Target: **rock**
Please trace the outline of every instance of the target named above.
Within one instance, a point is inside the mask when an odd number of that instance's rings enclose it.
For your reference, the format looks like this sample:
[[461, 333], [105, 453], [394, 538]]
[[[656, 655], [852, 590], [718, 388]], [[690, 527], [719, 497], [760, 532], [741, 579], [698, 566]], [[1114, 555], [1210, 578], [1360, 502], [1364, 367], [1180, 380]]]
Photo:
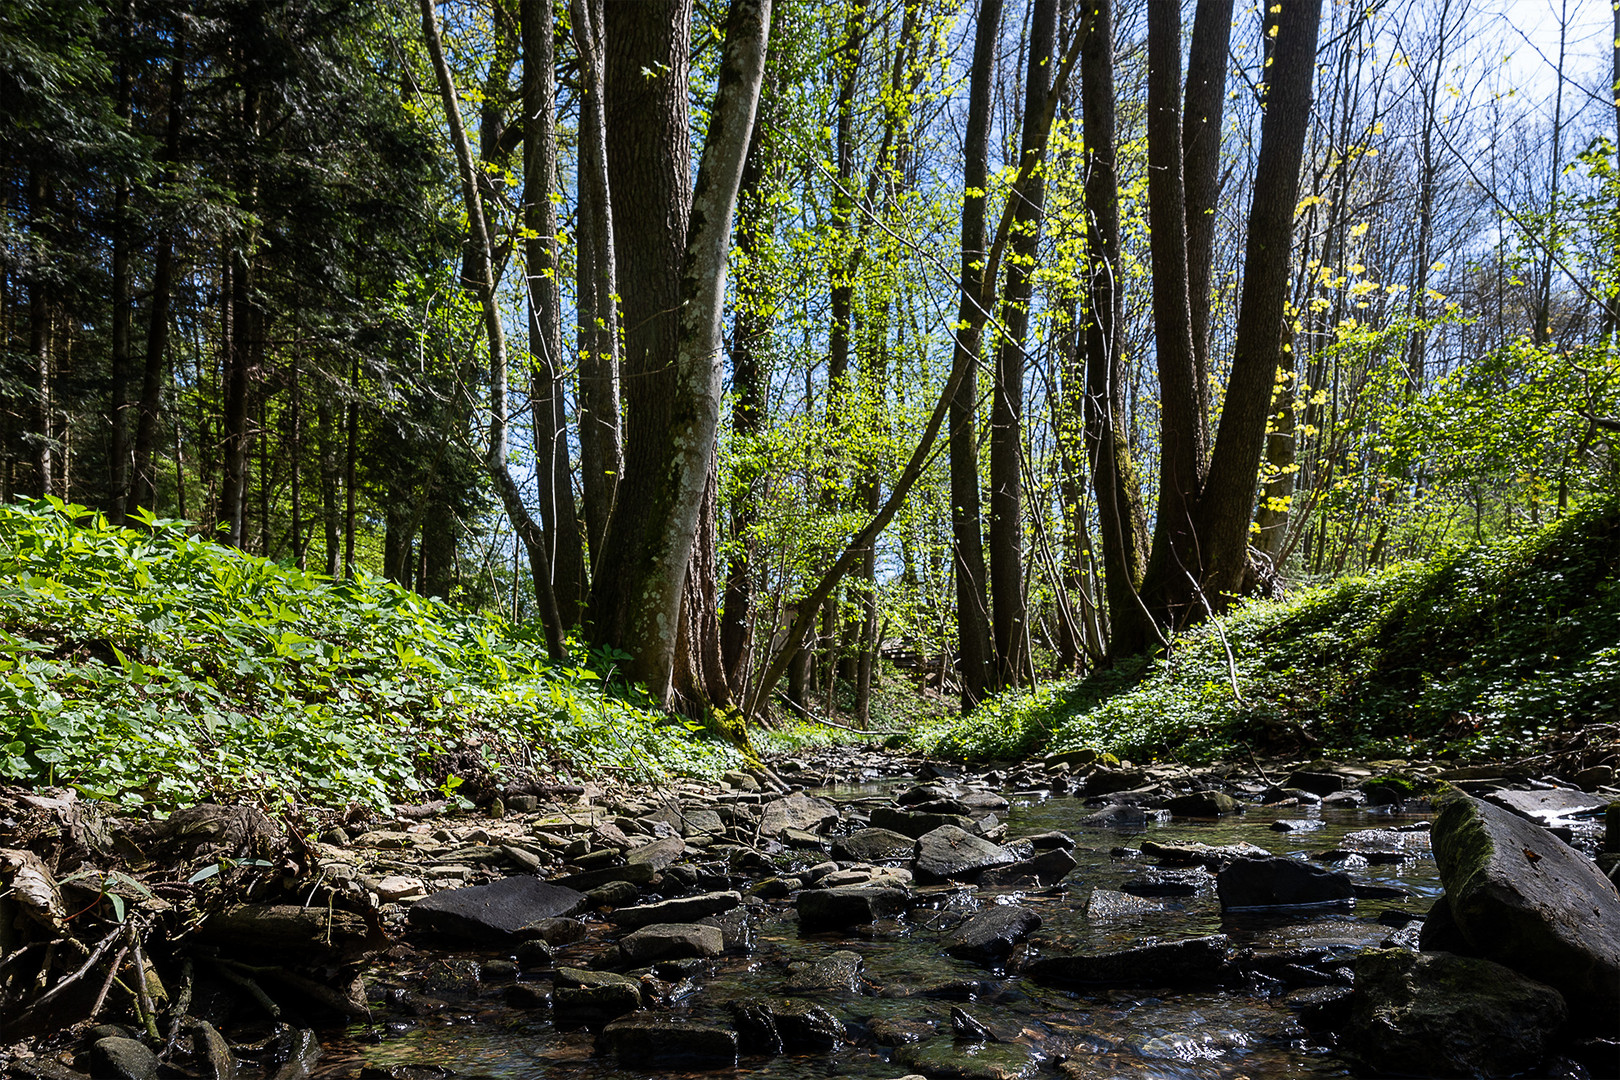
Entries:
[[557, 969], [552, 998], [557, 1021], [563, 1024], [580, 1024], [596, 1027], [636, 1010], [642, 1006], [641, 986], [637, 980], [618, 974], [563, 967]]
[[1620, 851], [1620, 802], [1610, 802], [1605, 813], [1605, 832], [1603, 846], [1603, 851], [1611, 853]]
[[1136, 916], [1165, 910], [1163, 904], [1124, 893], [1103, 889], [1093, 889], [1087, 902], [1086, 914], [1089, 919], [1098, 920]]
[[984, 869], [1013, 862], [1013, 856], [1003, 848], [950, 825], [945, 825], [922, 836], [917, 840], [915, 872], [920, 881], [939, 881], [972, 877]]
[[635, 966], [643, 966], [659, 960], [693, 957], [712, 958], [724, 953], [724, 938], [721, 930], [715, 927], [692, 924], [659, 923], [645, 926], [620, 939], [619, 946], [620, 952], [626, 962]]
[[505, 941], [530, 936], [530, 928], [541, 920], [572, 915], [586, 908], [586, 896], [571, 888], [542, 882], [530, 875], [507, 878], [487, 885], [443, 891], [416, 902], [409, 909], [409, 920], [413, 926], [474, 941]]
[[91, 1052], [92, 1072], [94, 1076], [108, 1078], [112, 1080], [156, 1080], [160, 1065], [159, 1058], [143, 1043], [134, 1039], [114, 1036], [102, 1038], [93, 1043]]
[[1504, 810], [1457, 793], [1446, 798], [1432, 831], [1433, 846], [1450, 912], [1471, 954], [1493, 960], [1562, 992], [1574, 1020], [1602, 1035], [1620, 1030], [1620, 895], [1592, 863], [1544, 830]]
[[865, 963], [858, 953], [840, 949], [814, 962], [790, 966], [790, 978], [785, 987], [792, 993], [809, 993], [823, 991], [853, 993], [859, 988], [860, 973]]
[[1163, 844], [1149, 840], [1143, 840], [1140, 850], [1143, 855], [1158, 859], [1162, 864], [1176, 866], [1200, 866], [1213, 871], [1236, 859], [1267, 857], [1273, 853], [1243, 840], [1231, 845], [1212, 846], [1200, 843], [1178, 844]]
[[796, 905], [802, 930], [840, 929], [849, 926], [869, 923], [903, 912], [910, 897], [905, 890], [893, 888], [857, 886], [832, 889], [805, 890], [798, 895]]
[[426, 894], [426, 885], [419, 876], [389, 875], [378, 881], [375, 891], [380, 901], [385, 903], [419, 897]]
[[633, 903], [641, 893], [637, 886], [627, 881], [611, 881], [591, 889], [585, 893], [588, 908], [593, 909], [606, 908], [613, 909]]
[[1013, 1080], [1034, 1075], [1037, 1065], [1026, 1048], [1020, 1044], [985, 1043], [974, 1047], [971, 1053], [963, 1053], [953, 1038], [935, 1038], [923, 1042], [901, 1045], [894, 1052], [894, 1061], [933, 1080]]
[[724, 953], [731, 955], [745, 955], [754, 951], [756, 944], [756, 933], [752, 922], [749, 917], [749, 908], [737, 907], [718, 915], [704, 917], [699, 920], [699, 925], [715, 927], [721, 931]]
[[318, 1038], [311, 1028], [285, 1030], [274, 1040], [275, 1054], [283, 1063], [272, 1075], [271, 1080], [306, 1080], [311, 1074], [323, 1051]]
[[520, 969], [525, 971], [549, 968], [554, 962], [554, 955], [552, 946], [542, 938], [520, 943], [515, 950], [515, 959]]
[[992, 967], [1001, 966], [1010, 957], [1015, 946], [1040, 927], [1042, 920], [1039, 914], [1028, 908], [1010, 905], [995, 905], [976, 914], [946, 937], [943, 951], [954, 957]]
[[1340, 1030], [1348, 1022], [1354, 993], [1350, 987], [1340, 986], [1319, 986], [1301, 988], [1289, 991], [1284, 998], [1284, 1004], [1297, 1013], [1303, 1026], [1310, 1031]]
[[1175, 816], [1210, 817], [1243, 812], [1244, 806], [1231, 796], [1219, 791], [1207, 790], [1170, 798], [1163, 807]]
[[1315, 905], [1351, 902], [1355, 895], [1353, 882], [1347, 875], [1317, 867], [1285, 856], [1233, 860], [1216, 874], [1217, 893], [1223, 909]]
[[709, 1068], [735, 1066], [738, 1054], [738, 1036], [736, 1031], [717, 1025], [635, 1017], [617, 1019], [606, 1025], [598, 1039], [598, 1052], [615, 1054], [623, 1064], [634, 1068], [687, 1066]]
[[1027, 884], [1049, 886], [1058, 883], [1079, 864], [1067, 850], [1055, 848], [1043, 852], [1033, 858], [985, 870], [978, 878], [978, 884], [991, 887]]
[[1273, 831], [1288, 833], [1294, 833], [1315, 831], [1321, 829], [1326, 823], [1318, 819], [1281, 819], [1272, 822], [1269, 827]]
[[1055, 849], [1071, 850], [1077, 845], [1073, 837], [1061, 831], [1049, 831], [1023, 838], [1030, 843], [1035, 850], [1040, 851]]
[[204, 1080], [237, 1080], [237, 1065], [235, 1057], [227, 1040], [208, 1021], [193, 1019], [186, 1024], [192, 1034], [194, 1053], [202, 1068], [201, 1074]]
[[952, 1029], [957, 1040], [969, 1042], [998, 1042], [1002, 1041], [983, 1022], [959, 1006], [953, 1006], [950, 1011]]
[[605, 867], [572, 874], [555, 880], [552, 884], [586, 893], [606, 884], [623, 882], [634, 886], [647, 885], [658, 871], [651, 862], [637, 862], [627, 861], [626, 865]]
[[1169, 810], [1149, 809], [1129, 804], [1111, 804], [1080, 819], [1080, 825], [1099, 827], [1141, 827], [1153, 822], [1167, 821], [1171, 817]]
[[689, 923], [736, 908], [742, 901], [741, 894], [733, 890], [673, 899], [651, 904], [620, 908], [613, 912], [612, 921], [625, 928], [632, 929], [657, 923]]
[[766, 1054], [832, 1051], [845, 1039], [845, 1028], [841, 1021], [825, 1008], [817, 1004], [793, 999], [730, 1001], [727, 1005], [738, 1033], [740, 1051], [745, 1054]]
[[681, 830], [683, 837], [718, 836], [724, 832], [725, 826], [719, 814], [710, 809], [696, 808], [683, 811]]
[[759, 830], [762, 836], [777, 837], [785, 830], [791, 828], [813, 833], [838, 819], [837, 806], [828, 800], [795, 793], [769, 802], [764, 806]]
[[866, 863], [903, 862], [911, 859], [915, 849], [914, 838], [902, 833], [883, 828], [868, 828], [834, 840], [831, 851], [836, 860]]
[[1368, 952], [1355, 960], [1355, 988], [1343, 1046], [1374, 1071], [1404, 1075], [1495, 1077], [1517, 1074], [1536, 1067], [1542, 1061], [1548, 1038], [1564, 1023], [1566, 1006], [1558, 992], [1493, 962], [1443, 953], [1415, 953], [1397, 949]]
[[831, 889], [849, 886], [863, 886], [904, 888], [912, 884], [913, 876], [911, 871], [902, 867], [885, 867], [866, 865], [857, 865], [827, 874], [816, 881], [818, 888]]
[[1139, 770], [1100, 768], [1085, 778], [1083, 793], [1088, 798], [1110, 795], [1140, 787], [1148, 782], [1147, 774]]
[[1346, 787], [1345, 778], [1337, 773], [1301, 770], [1291, 774], [1283, 784], [1284, 788], [1297, 788], [1319, 796], [1325, 796], [1341, 791]]
[[739, 771], [727, 771], [722, 776], [722, 781], [729, 785], [735, 790], [745, 792], [757, 792], [761, 790], [761, 786], [757, 778], [747, 773]]
[[649, 865], [655, 870], [662, 870], [676, 863], [684, 856], [685, 844], [680, 837], [668, 837], [661, 839], [656, 839], [628, 850], [625, 856], [627, 865]]
[[879, 806], [873, 809], [870, 822], [873, 827], [897, 832], [912, 838], [919, 838], [929, 832], [947, 825], [966, 830], [973, 828], [973, 818], [963, 815], [948, 815], [919, 813], [888, 807]]
[[1028, 966], [1024, 973], [1036, 981], [1061, 986], [1174, 986], [1207, 984], [1217, 981], [1225, 958], [1228, 939], [1224, 934], [1166, 942], [1156, 942], [1110, 952], [1043, 957]]
[[1215, 886], [1215, 876], [1202, 867], [1179, 868], [1159, 868], [1145, 869], [1137, 876], [1122, 884], [1121, 891], [1137, 896], [1152, 897], [1175, 896], [1189, 896], [1208, 891]]
[[1351, 808], [1360, 807], [1366, 804], [1368, 800], [1364, 793], [1354, 790], [1347, 790], [1334, 793], [1323, 797], [1321, 804], [1324, 808]]
[[925, 1040], [934, 1036], [937, 1032], [934, 1025], [929, 1021], [884, 1017], [874, 1017], [869, 1025], [869, 1032], [874, 1042], [881, 1046], [893, 1047]]
[[1592, 792], [1599, 788], [1613, 785], [1615, 781], [1615, 771], [1612, 766], [1604, 765], [1597, 765], [1576, 772], [1570, 779], [1571, 783], [1585, 791]]
[[584, 939], [587, 933], [587, 928], [583, 922], [575, 918], [554, 917], [537, 920], [526, 928], [525, 936], [555, 946], [571, 944]]
[[1605, 808], [1609, 801], [1608, 797], [1567, 789], [1529, 791], [1499, 790], [1484, 794], [1483, 800], [1543, 826], [1549, 826], [1569, 817], [1593, 814]]

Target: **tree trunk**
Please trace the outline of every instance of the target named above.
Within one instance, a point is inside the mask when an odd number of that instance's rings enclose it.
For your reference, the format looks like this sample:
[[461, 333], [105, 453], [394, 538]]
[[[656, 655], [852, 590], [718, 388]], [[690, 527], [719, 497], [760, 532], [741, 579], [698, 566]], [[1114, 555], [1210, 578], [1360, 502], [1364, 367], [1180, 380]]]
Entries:
[[[1027, 634], [1023, 574], [1022, 463], [1023, 449], [1023, 395], [1032, 279], [1044, 204], [1044, 180], [1036, 170], [1025, 186], [1014, 213], [1005, 288], [1001, 305], [1002, 338], [998, 352], [990, 432], [990, 577], [999, 683], [1004, 686], [1018, 685], [1024, 666], [1024, 642]], [[1053, 73], [1058, 12], [1058, 0], [1034, 0], [1032, 6], [1019, 167], [1044, 156], [1047, 132], [1040, 120]]]
[[963, 712], [970, 710], [995, 686], [996, 668], [990, 634], [981, 517], [975, 373], [987, 314], [982, 305], [986, 254], [985, 190], [987, 186], [992, 81], [1003, 6], [1002, 0], [981, 0], [977, 18], [969, 90], [969, 105], [964, 145], [964, 197], [961, 226], [960, 291], [952, 366], [964, 372], [950, 403], [949, 422], [950, 486], [959, 668]]
[[[130, 188], [127, 178], [120, 177], [115, 189], [112, 226], [111, 283], [112, 300], [109, 415], [110, 427], [107, 507], [111, 524], [124, 525], [129, 490], [130, 450], [129, 417], [127, 411], [132, 360], [132, 318]], [[115, 113], [126, 126], [131, 118], [132, 81], [130, 43], [134, 9], [133, 0], [124, 0], [119, 25], [119, 53]]]
[[1123, 294], [1118, 284], [1121, 275], [1111, 0], [1100, 0], [1086, 5], [1081, 58], [1081, 94], [1087, 165], [1085, 192], [1087, 227], [1086, 289], [1088, 308], [1085, 330], [1085, 433], [1104, 559], [1104, 584], [1110, 628], [1110, 655], [1131, 655], [1146, 648], [1153, 633], [1139, 594], [1146, 561], [1147, 527], [1138, 474], [1122, 431], [1125, 420], [1124, 363], [1121, 329], [1123, 322]]
[[1182, 129], [1182, 154], [1187, 216], [1187, 256], [1195, 364], [1195, 380], [1201, 410], [1206, 417], [1210, 411], [1209, 340], [1213, 257], [1226, 78], [1226, 66], [1232, 22], [1233, 0], [1198, 0], [1188, 61]]
[[1300, 0], [1282, 5], [1266, 101], [1244, 264], [1246, 269], [1236, 331], [1232, 372], [1227, 388], [1217, 440], [1201, 505], [1199, 537], [1203, 561], [1205, 603], [1219, 611], [1240, 588], [1245, 571], [1257, 476], [1278, 368], [1285, 366], [1286, 312], [1294, 213], [1298, 199], [1301, 165], [1311, 106], [1321, 0]]
[[542, 524], [550, 544], [559, 617], [565, 626], [577, 625], [582, 609], [586, 577], [582, 543], [574, 498], [567, 437], [566, 364], [562, 355], [561, 308], [555, 191], [557, 149], [552, 0], [522, 0], [519, 12], [523, 54], [525, 260], [529, 314], [530, 394], [534, 420]]
[[619, 328], [613, 219], [607, 168], [602, 37], [604, 0], [573, 0], [570, 11], [581, 70], [578, 220], [578, 276], [579, 429], [583, 502], [592, 568], [597, 565], [624, 465], [619, 404]]
[[335, 579], [341, 574], [342, 554], [340, 544], [340, 523], [337, 499], [338, 473], [333, 411], [330, 400], [323, 393], [317, 401], [317, 434], [320, 486], [325, 558], [324, 573]]
[[717, 92], [694, 190], [689, 188], [686, 66], [690, 8], [688, 0], [608, 6], [606, 15], [609, 182], [617, 193], [615, 227], [620, 267], [625, 267], [625, 364], [631, 377], [625, 471], [591, 597], [592, 626], [597, 639], [632, 653], [631, 673], [662, 701], [669, 701], [687, 569], [696, 538], [718, 423], [722, 312], [733, 214], [760, 91], [770, 19], [770, 0], [734, 0], [729, 14]]

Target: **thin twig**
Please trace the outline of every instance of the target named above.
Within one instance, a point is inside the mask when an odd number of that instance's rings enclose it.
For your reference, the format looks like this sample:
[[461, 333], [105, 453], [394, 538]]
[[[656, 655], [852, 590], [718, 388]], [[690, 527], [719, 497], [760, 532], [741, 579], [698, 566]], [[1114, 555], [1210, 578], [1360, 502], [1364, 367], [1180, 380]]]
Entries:
[[119, 927], [103, 939], [90, 954], [82, 966], [53, 986], [32, 1003], [19, 1018], [19, 1021], [32, 1015], [84, 976], [123, 932], [123, 927]]

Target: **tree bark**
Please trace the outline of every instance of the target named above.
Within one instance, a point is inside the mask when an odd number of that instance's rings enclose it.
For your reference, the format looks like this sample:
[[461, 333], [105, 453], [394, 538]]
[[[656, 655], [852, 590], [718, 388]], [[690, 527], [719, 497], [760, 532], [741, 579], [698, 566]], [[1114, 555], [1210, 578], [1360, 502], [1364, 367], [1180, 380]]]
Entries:
[[[1000, 311], [1002, 330], [992, 402], [990, 441], [990, 578], [999, 683], [1004, 686], [1018, 685], [1023, 668], [1026, 614], [1023, 573], [1022, 463], [1023, 451], [1023, 390], [1032, 281], [1044, 202], [1044, 181], [1039, 169], [1032, 171], [1014, 211], [1006, 280]], [[1058, 0], [1034, 0], [1032, 6], [1019, 167], [1044, 157], [1048, 130], [1041, 121], [1053, 74], [1058, 13]]]
[[961, 263], [959, 309], [956, 323], [953, 368], [962, 372], [950, 402], [949, 425], [950, 484], [956, 609], [958, 629], [958, 671], [961, 681], [963, 712], [970, 710], [995, 686], [996, 674], [988, 611], [982, 529], [977, 422], [977, 366], [987, 312], [983, 306], [986, 253], [986, 207], [992, 78], [1003, 7], [1002, 0], [980, 0], [969, 86], [969, 104], [964, 146], [964, 196], [961, 226]]
[[576, 625], [581, 617], [586, 580], [583, 546], [575, 504], [567, 438], [566, 369], [562, 354], [561, 309], [556, 206], [552, 197], [556, 187], [557, 133], [551, 0], [522, 0], [519, 10], [523, 58], [525, 249], [529, 318], [530, 394], [534, 423], [541, 520], [550, 547], [557, 607], [564, 627]]
[[[124, 523], [129, 490], [130, 462], [130, 431], [127, 411], [132, 360], [132, 316], [130, 186], [127, 177], [120, 177], [115, 187], [112, 226], [111, 279], [112, 316], [111, 320], [108, 500], [109, 521], [116, 526]], [[119, 53], [115, 113], [126, 126], [131, 118], [132, 79], [130, 41], [134, 11], [133, 0], [124, 0], [119, 21]]]
[[1234, 0], [1198, 0], [1188, 61], [1182, 127], [1182, 153], [1187, 215], [1187, 255], [1197, 394], [1203, 415], [1210, 414], [1210, 316], [1216, 209], [1219, 195], [1219, 174], [1227, 62]]

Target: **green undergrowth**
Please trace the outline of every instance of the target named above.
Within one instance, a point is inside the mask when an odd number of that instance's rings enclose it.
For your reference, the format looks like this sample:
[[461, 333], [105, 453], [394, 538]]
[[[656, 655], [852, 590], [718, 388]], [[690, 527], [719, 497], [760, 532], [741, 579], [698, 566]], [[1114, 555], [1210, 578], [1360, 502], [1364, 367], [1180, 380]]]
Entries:
[[611, 657], [565, 667], [549, 663], [539, 634], [487, 614], [463, 613], [368, 575], [340, 583], [190, 537], [182, 522], [154, 521], [119, 530], [91, 512], [53, 500], [32, 505], [0, 505], [0, 782], [71, 785], [87, 796], [163, 808], [203, 798], [289, 799], [331, 805], [460, 793], [461, 773], [499, 776], [519, 768], [559, 776], [612, 774], [639, 780], [677, 774], [713, 776], [742, 762], [737, 750], [657, 711], [643, 694], [611, 680]]
[[1178, 639], [1166, 657], [1135, 661], [1076, 682], [1050, 684], [988, 701], [968, 717], [918, 730], [913, 742], [935, 752], [974, 758], [1013, 758], [1041, 751], [1091, 747], [1134, 759], [1167, 758], [1200, 761], [1258, 749], [1315, 749], [1367, 756], [1453, 755], [1468, 758], [1527, 754], [1586, 724], [1620, 721], [1620, 499], [1589, 503], [1537, 533], [1306, 591], [1284, 601], [1251, 603]]

